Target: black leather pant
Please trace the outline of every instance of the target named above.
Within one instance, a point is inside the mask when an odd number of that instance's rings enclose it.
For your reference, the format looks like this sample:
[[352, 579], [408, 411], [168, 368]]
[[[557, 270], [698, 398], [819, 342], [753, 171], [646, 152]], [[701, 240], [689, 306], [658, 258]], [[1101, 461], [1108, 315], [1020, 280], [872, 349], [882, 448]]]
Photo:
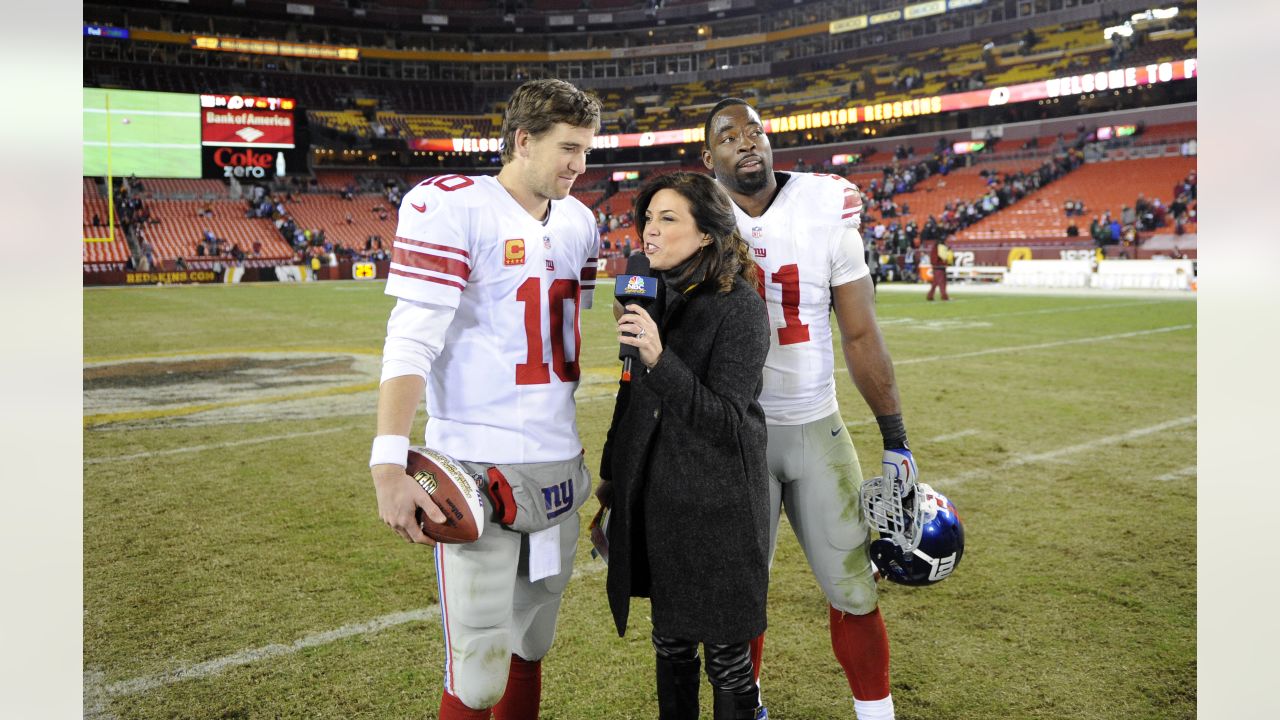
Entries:
[[[751, 662], [749, 642], [729, 644], [704, 643], [706, 654], [706, 673], [713, 688], [735, 694], [745, 693], [755, 688], [754, 671]], [[698, 642], [658, 636], [655, 632], [652, 637], [657, 657], [677, 663], [698, 661]]]
[[[714, 692], [714, 720], [753, 720], [758, 706], [758, 690], [755, 683], [749, 642], [732, 644], [703, 643], [707, 653], [706, 672]], [[665, 637], [655, 634], [651, 637], [655, 646], [660, 720], [695, 720], [698, 716], [698, 689], [700, 672], [697, 642]]]

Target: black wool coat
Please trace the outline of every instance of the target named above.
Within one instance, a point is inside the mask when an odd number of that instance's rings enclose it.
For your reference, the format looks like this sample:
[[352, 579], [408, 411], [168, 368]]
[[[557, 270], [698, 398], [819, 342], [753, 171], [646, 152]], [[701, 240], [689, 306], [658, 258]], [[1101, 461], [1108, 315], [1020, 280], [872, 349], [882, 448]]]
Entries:
[[603, 453], [601, 478], [612, 482], [607, 594], [619, 636], [625, 634], [631, 597], [650, 597], [654, 632], [666, 637], [723, 644], [747, 641], [765, 631], [769, 541], [765, 416], [758, 401], [770, 330], [765, 305], [758, 292], [738, 277], [728, 294], [705, 282], [681, 293], [668, 285], [652, 312], [664, 348], [655, 366], [621, 385]]

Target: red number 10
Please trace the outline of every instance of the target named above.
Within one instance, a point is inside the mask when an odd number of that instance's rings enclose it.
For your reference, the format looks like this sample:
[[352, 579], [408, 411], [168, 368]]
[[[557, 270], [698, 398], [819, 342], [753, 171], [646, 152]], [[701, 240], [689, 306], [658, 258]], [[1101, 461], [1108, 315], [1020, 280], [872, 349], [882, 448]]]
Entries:
[[[809, 326], [801, 322], [799, 312], [800, 296], [799, 273], [798, 264], [793, 263], [782, 266], [772, 274], [772, 281], [781, 285], [781, 293], [784, 327], [778, 329], [779, 345], [789, 345], [810, 341]], [[764, 298], [765, 271], [757, 264], [757, 274], [760, 281], [760, 295]]]
[[[561, 278], [553, 281], [548, 288], [547, 295], [552, 363], [556, 376], [563, 382], [578, 381], [580, 373], [579, 358], [581, 339], [578, 322], [579, 312], [579, 284], [576, 280]], [[541, 311], [542, 295], [540, 278], [530, 277], [517, 289], [516, 300], [524, 304], [524, 325], [528, 350], [526, 362], [516, 365], [516, 385], [546, 384], [550, 382], [549, 364], [544, 361], [543, 337], [541, 323]], [[574, 352], [572, 361], [566, 359], [565, 344], [565, 309], [563, 304], [567, 301], [573, 303]]]

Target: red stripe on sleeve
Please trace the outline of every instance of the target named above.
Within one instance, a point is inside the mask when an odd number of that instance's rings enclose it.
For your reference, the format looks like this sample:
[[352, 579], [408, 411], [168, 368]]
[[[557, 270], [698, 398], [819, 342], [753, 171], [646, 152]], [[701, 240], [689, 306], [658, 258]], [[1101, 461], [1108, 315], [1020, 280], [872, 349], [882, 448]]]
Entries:
[[457, 288], [460, 291], [466, 288], [463, 284], [453, 281], [441, 278], [430, 276], [420, 275], [403, 271], [395, 268], [390, 268], [389, 273], [412, 279], [437, 283]]
[[401, 265], [453, 275], [464, 281], [469, 279], [470, 267], [466, 262], [454, 259], [412, 251], [393, 246], [392, 261]]
[[468, 258], [470, 257], [469, 253], [464, 249], [417, 240], [400, 236], [396, 236], [396, 240], [427, 249], [449, 252], [461, 255]]

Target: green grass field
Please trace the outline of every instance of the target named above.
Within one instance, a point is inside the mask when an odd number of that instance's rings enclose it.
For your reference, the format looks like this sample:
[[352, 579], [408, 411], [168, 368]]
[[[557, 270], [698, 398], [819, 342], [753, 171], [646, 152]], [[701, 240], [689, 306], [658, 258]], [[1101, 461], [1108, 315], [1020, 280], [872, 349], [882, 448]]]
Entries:
[[[84, 294], [84, 654], [86, 718], [434, 718], [443, 663], [431, 552], [402, 542], [378, 520], [366, 463], [374, 419], [378, 357], [390, 300], [377, 282], [88, 290]], [[881, 602], [893, 648], [893, 695], [901, 720], [1016, 718], [1193, 718], [1196, 714], [1196, 303], [1178, 299], [960, 294], [950, 304], [924, 303], [923, 290], [879, 293], [879, 315], [896, 366], [907, 425], [924, 479], [952, 498], [966, 522], [967, 550], [955, 574], [940, 585], [914, 589], [881, 583]], [[604, 598], [604, 566], [588, 557], [585, 533], [553, 649], [544, 664], [543, 718], [551, 720], [655, 718], [646, 601], [637, 601], [628, 637], [616, 638]], [[824, 601], [789, 530], [783, 529], [774, 568], [763, 680], [764, 697], [775, 720], [853, 718], [849, 690], [830, 651]], [[579, 392], [579, 426], [591, 468], [597, 468], [617, 374], [611, 314], [605, 301], [583, 314], [583, 382]], [[879, 438], [873, 421], [842, 368], [837, 370], [840, 401], [868, 476], [879, 471]]]

